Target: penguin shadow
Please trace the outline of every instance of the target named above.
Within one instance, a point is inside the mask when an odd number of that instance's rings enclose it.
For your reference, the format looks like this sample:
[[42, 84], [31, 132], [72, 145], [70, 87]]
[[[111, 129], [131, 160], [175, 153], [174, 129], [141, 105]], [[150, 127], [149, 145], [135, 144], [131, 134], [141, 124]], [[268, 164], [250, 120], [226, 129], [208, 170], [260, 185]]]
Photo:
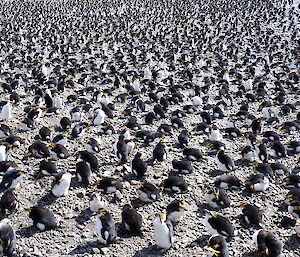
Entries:
[[24, 227], [16, 231], [17, 236], [18, 234], [22, 239], [22, 237], [27, 238], [31, 237], [35, 234], [39, 232], [40, 232], [37, 228], [33, 226], [28, 226], [30, 227]]
[[91, 241], [84, 244], [76, 245], [78, 246], [67, 254], [71, 256], [76, 256], [80, 254], [88, 254], [92, 256], [94, 255], [94, 250], [92, 250], [96, 248], [100, 249], [108, 246], [102, 245], [96, 240], [95, 241]]
[[284, 245], [284, 249], [286, 249], [290, 251], [299, 249], [300, 247], [300, 237], [299, 237], [295, 234], [294, 234], [290, 236], [287, 240]]
[[257, 251], [253, 251], [245, 253], [240, 257], [259, 257], [262, 256], [258, 253], [257, 252]]
[[251, 164], [248, 160], [244, 159], [238, 159], [234, 162], [235, 164], [235, 166], [240, 167], [249, 166]]
[[149, 246], [137, 251], [132, 257], [141, 257], [148, 256], [146, 257], [159, 256], [163, 256], [168, 252], [161, 252], [157, 249], [155, 245], [151, 245]]
[[38, 205], [45, 206], [53, 204], [57, 199], [51, 192], [48, 192], [48, 193], [40, 198], [37, 202]]
[[79, 224], [83, 224], [87, 221], [90, 220], [93, 215], [92, 210], [91, 212], [90, 208], [85, 208], [87, 209], [82, 210], [80, 214], [75, 218], [75, 221]]
[[211, 169], [208, 173], [208, 175], [212, 177], [216, 177], [224, 174], [224, 172], [220, 170], [216, 169]]
[[205, 247], [208, 243], [208, 241], [210, 237], [209, 235], [202, 235], [200, 236], [187, 247], [192, 247], [196, 246], [201, 248]]

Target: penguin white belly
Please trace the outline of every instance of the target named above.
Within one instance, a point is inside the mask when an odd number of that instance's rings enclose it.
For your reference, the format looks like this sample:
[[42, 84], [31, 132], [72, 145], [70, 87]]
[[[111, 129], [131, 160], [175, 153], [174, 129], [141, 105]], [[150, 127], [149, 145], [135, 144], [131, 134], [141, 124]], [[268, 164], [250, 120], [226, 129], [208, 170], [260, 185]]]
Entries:
[[95, 117], [93, 121], [93, 125], [97, 126], [103, 124], [105, 119], [105, 113], [102, 111], [98, 113], [96, 117]]
[[228, 183], [224, 182], [221, 182], [219, 186], [221, 189], [228, 189], [229, 187]]
[[181, 221], [183, 216], [183, 211], [179, 210], [181, 211], [175, 211], [170, 213], [167, 218], [172, 222], [175, 223], [177, 223]]
[[17, 177], [17, 178], [13, 180], [11, 185], [10, 188], [16, 188], [19, 184], [19, 183], [22, 179], [24, 175], [24, 174], [21, 175]]
[[172, 246], [170, 239], [169, 230], [168, 226], [166, 224], [162, 224], [158, 221], [155, 221], [154, 224], [154, 237], [156, 244], [159, 248], [168, 249]]
[[108, 203], [104, 200], [94, 199], [90, 201], [90, 208], [92, 212], [96, 212], [98, 209], [102, 208], [106, 208], [108, 205]]
[[255, 161], [254, 160], [254, 156], [253, 152], [249, 152], [245, 155], [245, 159], [251, 162]]
[[254, 185], [254, 190], [260, 192], [262, 192], [268, 189], [269, 185], [269, 180], [266, 178], [263, 179], [265, 180], [261, 182]]
[[139, 199], [143, 202], [145, 202], [148, 203], [153, 201], [150, 199], [149, 199], [148, 195], [144, 192], [140, 190], [137, 190], [137, 191], [139, 195]]
[[215, 197], [213, 194], [206, 193], [204, 196], [204, 199], [209, 206], [213, 208], [217, 208], [219, 207], [216, 202], [212, 201], [216, 198]]
[[220, 171], [227, 172], [228, 170], [226, 166], [224, 165], [226, 164], [221, 163], [217, 158], [217, 166]]
[[212, 141], [221, 141], [222, 137], [219, 131], [213, 130], [209, 136], [209, 140]]
[[72, 121], [76, 121], [77, 122], [81, 121], [81, 113], [79, 112], [76, 112], [72, 113]]
[[128, 153], [132, 152], [133, 148], [134, 150], [135, 144], [134, 142], [133, 142], [128, 142], [127, 145]]
[[0, 162], [5, 161], [6, 161], [6, 147], [2, 145], [0, 147]]
[[37, 223], [36, 226], [39, 230], [44, 231], [45, 231], [45, 225], [42, 223]]
[[107, 244], [107, 240], [109, 236], [109, 232], [107, 231], [104, 232], [104, 239], [101, 233], [102, 228], [102, 226], [103, 228], [102, 223], [99, 217], [96, 217], [96, 234], [97, 232], [99, 242], [106, 245]]
[[9, 103], [8, 103], [4, 105], [2, 109], [0, 117], [2, 120], [6, 120], [12, 118], [12, 105]]
[[64, 177], [60, 184], [55, 184], [52, 189], [52, 191], [53, 195], [57, 197], [66, 196], [68, 192], [70, 186], [71, 180], [71, 175], [69, 174], [64, 174], [65, 178]]

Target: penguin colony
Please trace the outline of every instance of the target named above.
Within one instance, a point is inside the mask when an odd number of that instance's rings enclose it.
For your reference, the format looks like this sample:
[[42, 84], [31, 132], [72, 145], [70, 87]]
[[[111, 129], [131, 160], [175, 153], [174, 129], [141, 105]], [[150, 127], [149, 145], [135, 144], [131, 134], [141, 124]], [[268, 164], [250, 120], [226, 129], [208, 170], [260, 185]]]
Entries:
[[300, 18], [299, 3], [291, 0], [184, 1], [176, 0], [149, 1], [133, 0], [89, 0], [27, 1], [0, 1], [0, 197], [0, 256], [151, 256], [163, 253], [167, 256], [244, 256], [300, 256], [300, 167], [299, 163], [300, 143]]

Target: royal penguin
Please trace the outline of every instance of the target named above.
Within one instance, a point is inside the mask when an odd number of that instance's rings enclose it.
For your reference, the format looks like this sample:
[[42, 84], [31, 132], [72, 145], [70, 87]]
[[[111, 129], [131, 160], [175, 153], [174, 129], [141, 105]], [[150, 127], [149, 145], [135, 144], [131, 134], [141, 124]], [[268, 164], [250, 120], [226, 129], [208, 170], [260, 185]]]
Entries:
[[41, 231], [51, 230], [57, 228], [58, 226], [57, 220], [52, 212], [44, 207], [40, 206], [34, 206], [24, 210], [29, 211], [29, 218], [31, 218], [33, 222], [33, 226], [38, 228]]
[[221, 236], [217, 234], [215, 235], [213, 235], [209, 238], [207, 246], [203, 248], [207, 251], [205, 257], [229, 257], [229, 251], [227, 243], [225, 239]]
[[39, 170], [42, 174], [47, 176], [56, 175], [58, 171], [56, 164], [56, 163], [50, 160], [46, 159], [45, 159], [41, 161], [40, 160], [39, 166]]
[[19, 204], [18, 200], [14, 192], [14, 190], [13, 188], [8, 190], [2, 195], [0, 202], [0, 204], [1, 214], [4, 216], [11, 214], [13, 214], [17, 211]]
[[217, 155], [216, 158], [217, 165], [219, 170], [225, 172], [229, 172], [234, 170], [235, 169], [235, 165], [233, 159], [232, 161], [231, 157], [225, 154], [224, 150], [220, 150]]
[[154, 146], [153, 153], [153, 163], [160, 162], [164, 162], [162, 161], [166, 160], [167, 156], [167, 152], [166, 147], [163, 143], [164, 139], [161, 139], [155, 147]]
[[158, 249], [162, 252], [164, 252], [171, 248], [174, 242], [174, 235], [173, 226], [171, 222], [166, 219], [166, 214], [164, 213], [159, 213], [158, 215], [157, 213], [153, 222], [154, 228], [154, 238], [157, 249]]
[[117, 240], [117, 236], [115, 222], [111, 214], [106, 210], [102, 208], [100, 208], [100, 209], [96, 211], [96, 232], [98, 237], [98, 241], [102, 244], [106, 245], [108, 244], [115, 243]]
[[91, 199], [89, 203], [89, 207], [92, 212], [95, 212], [100, 209], [106, 209], [108, 206], [108, 202], [105, 198], [101, 197], [102, 196], [98, 193], [93, 193]]
[[92, 153], [87, 151], [88, 150], [82, 150], [84, 151], [80, 151], [76, 153], [77, 158], [89, 164], [90, 167], [92, 172], [97, 172], [99, 168], [99, 163], [98, 159], [95, 154]]
[[81, 161], [76, 163], [76, 172], [77, 178], [79, 183], [81, 183], [85, 185], [89, 185], [91, 183], [92, 179], [92, 172], [89, 164], [83, 161]]
[[117, 160], [120, 164], [125, 164], [127, 162], [128, 158], [128, 148], [123, 134], [120, 134], [118, 140], [114, 143], [113, 148], [113, 150]]
[[101, 143], [100, 139], [98, 138], [87, 138], [89, 139], [85, 140], [85, 147], [88, 152], [93, 153], [99, 153], [101, 149], [100, 145]]
[[158, 200], [161, 198], [160, 191], [155, 185], [146, 181], [141, 181], [136, 183], [136, 184], [141, 185], [137, 190], [137, 193], [140, 201], [141, 201], [144, 203], [150, 203]]
[[175, 171], [182, 174], [189, 174], [193, 173], [194, 169], [194, 168], [192, 164], [189, 160], [185, 159], [179, 160], [174, 159], [173, 161], [172, 159], [172, 166]]
[[25, 168], [20, 166], [15, 169], [10, 170], [5, 173], [2, 178], [2, 180], [0, 184], [0, 193], [5, 191], [9, 189], [13, 189], [18, 187], [20, 182], [23, 178], [26, 171]]
[[252, 225], [260, 227], [264, 226], [263, 225], [262, 220], [263, 216], [263, 212], [259, 209], [259, 207], [254, 204], [250, 204], [245, 202], [241, 202], [240, 206], [242, 209], [243, 219], [248, 226], [252, 226]]
[[239, 189], [243, 184], [243, 182], [238, 178], [234, 175], [226, 174], [224, 174], [220, 176], [215, 180], [214, 184], [217, 188], [226, 189]]
[[215, 212], [210, 211], [206, 210], [205, 216], [203, 222], [205, 227], [210, 233], [212, 235], [218, 234], [228, 239], [230, 239], [235, 236], [235, 232], [233, 226], [230, 222], [228, 218], [221, 215]]
[[203, 159], [203, 155], [202, 154], [198, 148], [184, 148], [182, 152], [184, 157], [189, 160], [192, 161], [199, 161]]
[[230, 200], [228, 196], [224, 190], [217, 188], [213, 187], [213, 188], [208, 190], [204, 195], [203, 199], [207, 205], [208, 204], [211, 208], [213, 208], [217, 209], [218, 208], [225, 208], [230, 206]]
[[178, 223], [182, 220], [184, 213], [188, 210], [186, 206], [183, 201], [179, 200], [175, 200], [168, 204], [168, 205], [166, 209], [167, 217], [167, 219], [171, 221], [173, 225]]
[[254, 174], [250, 176], [250, 177], [246, 179], [245, 184], [246, 189], [252, 192], [263, 192], [267, 190], [269, 188], [270, 182], [268, 178], [262, 174], [258, 173], [260, 174]]
[[252, 239], [257, 247], [258, 247], [258, 251], [260, 255], [268, 257], [281, 257], [282, 255], [282, 244], [274, 234], [270, 231], [263, 229], [259, 229], [261, 230], [258, 230], [253, 234]]
[[141, 230], [143, 222], [143, 218], [141, 214], [136, 211], [130, 204], [125, 204], [122, 209], [121, 217], [122, 217], [121, 225], [124, 231], [132, 235], [141, 235]]
[[2, 219], [0, 222], [0, 237], [1, 243], [0, 252], [0, 256], [6, 256], [10, 257], [15, 256], [16, 244], [16, 235], [14, 230], [9, 219]]
[[63, 172], [60, 172], [55, 176], [54, 183], [51, 190], [53, 195], [56, 197], [59, 197], [66, 196], [68, 193], [71, 181], [71, 174], [65, 171], [61, 171]]
[[186, 193], [189, 189], [189, 187], [185, 180], [181, 177], [177, 176], [170, 176], [170, 177], [162, 181], [161, 185], [163, 186], [164, 190], [170, 191], [172, 192], [181, 194], [182, 193]]
[[148, 167], [147, 163], [143, 160], [142, 159], [142, 153], [138, 152], [133, 159], [131, 165], [131, 169], [133, 174], [138, 177], [144, 177], [147, 171]]

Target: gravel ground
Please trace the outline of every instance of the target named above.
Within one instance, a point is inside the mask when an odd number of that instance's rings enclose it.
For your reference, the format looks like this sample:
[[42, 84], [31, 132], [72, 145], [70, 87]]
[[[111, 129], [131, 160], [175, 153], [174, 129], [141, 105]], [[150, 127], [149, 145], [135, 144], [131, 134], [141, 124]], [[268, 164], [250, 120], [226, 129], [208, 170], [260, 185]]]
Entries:
[[[51, 195], [52, 177], [37, 177], [39, 159], [31, 158], [23, 160], [29, 145], [33, 143], [40, 127], [47, 126], [55, 137], [57, 125], [62, 117], [70, 117], [70, 111], [78, 102], [66, 103], [60, 114], [48, 116], [44, 113], [36, 128], [27, 132], [19, 132], [20, 123], [26, 114], [23, 109], [33, 103], [35, 95], [30, 88], [37, 86], [45, 90], [47, 80], [60, 78], [53, 72], [42, 83], [31, 72], [35, 67], [39, 72], [44, 62], [50, 62], [52, 68], [58, 63], [48, 56], [55, 45], [70, 45], [71, 51], [58, 54], [58, 59], [65, 60], [73, 58], [84, 70], [76, 69], [74, 76], [68, 74], [67, 78], [74, 82], [74, 87], [66, 85], [64, 92], [60, 95], [65, 101], [68, 96], [90, 86], [102, 90], [113, 88], [111, 83], [101, 83], [105, 78], [115, 79], [115, 75], [101, 65], [113, 62], [115, 50], [110, 45], [106, 60], [102, 51], [104, 41], [112, 42], [118, 37], [124, 51], [126, 67], [121, 68], [119, 62], [115, 64], [119, 73], [134, 70], [141, 74], [146, 64], [140, 51], [133, 52], [138, 58], [135, 64], [130, 58], [129, 50], [143, 43], [155, 57], [159, 51], [165, 52], [163, 42], [167, 41], [167, 36], [155, 37], [149, 43], [139, 32], [144, 29], [148, 35], [157, 20], [163, 27], [157, 27], [158, 34], [165, 28], [182, 28], [188, 35], [180, 31], [169, 33], [174, 40], [176, 34], [182, 36], [178, 43], [178, 55], [186, 52], [189, 57], [180, 57], [175, 64], [175, 70], [170, 73], [183, 96], [183, 102], [169, 106], [165, 119], [156, 119], [153, 125], [142, 125], [143, 129], [156, 131], [160, 124], [170, 124], [171, 112], [192, 103], [195, 85], [204, 86], [203, 77], [219, 78], [222, 68], [218, 70], [220, 57], [228, 60], [227, 70], [233, 69], [236, 62], [233, 57], [226, 58], [228, 50], [216, 48], [222, 46], [218, 39], [225, 40], [224, 47], [232, 43], [234, 49], [239, 49], [240, 65], [247, 48], [251, 48], [256, 57], [251, 57], [237, 70], [244, 78], [248, 67], [257, 65], [254, 77], [266, 82], [266, 99], [272, 102], [272, 111], [280, 120], [274, 125], [263, 124], [263, 131], [272, 130], [280, 133], [282, 144], [289, 140], [300, 140], [299, 131], [283, 135], [279, 129], [283, 122], [296, 120], [299, 113], [299, 81], [290, 86], [285, 83], [288, 79], [286, 74], [280, 75], [286, 96], [285, 102], [295, 105], [295, 110], [287, 115], [280, 115], [281, 106], [274, 101], [276, 75], [282, 71], [282, 64], [289, 66], [289, 73], [295, 72], [299, 75], [299, 31], [297, 33], [299, 10], [282, 10], [280, 1], [273, 1], [274, 5], [252, 1], [233, 3], [229, 1], [200, 2], [178, 1], [106, 1], [46, 1], [8, 1], [0, 3], [0, 29], [3, 36], [0, 51], [0, 84], [11, 83], [19, 72], [23, 75], [18, 88], [13, 90], [21, 96], [21, 101], [13, 106], [13, 118], [1, 122], [12, 128], [13, 132], [25, 140], [21, 146], [9, 151], [7, 159], [31, 167], [33, 171], [25, 176], [16, 192], [20, 205], [18, 211], [9, 217], [17, 235], [17, 256], [88, 256], [147, 257], [161, 255], [154, 249], [153, 220], [156, 213], [164, 210], [173, 199], [185, 200], [188, 209], [181, 223], [175, 227], [175, 244], [164, 256], [203, 256], [203, 248], [209, 235], [202, 222], [205, 205], [203, 196], [208, 187], [220, 173], [217, 169], [215, 157], [207, 154], [207, 136], [192, 135], [188, 146], [200, 149], [205, 159], [199, 162], [193, 162], [194, 172], [183, 176], [190, 186], [189, 192], [184, 194], [168, 194], [163, 191], [161, 200], [151, 204], [141, 205], [137, 200], [137, 186], [131, 181], [136, 178], [128, 171], [119, 169], [120, 165], [115, 161], [111, 149], [127, 119], [122, 112], [130, 103], [131, 96], [123, 103], [117, 102], [114, 98], [125, 91], [126, 82], [121, 79], [121, 86], [114, 89], [109, 98], [115, 104], [114, 117], [105, 121], [114, 126], [116, 133], [112, 135], [99, 134], [100, 127], [92, 126], [93, 109], [99, 107], [101, 103], [91, 101], [92, 110], [82, 116], [82, 120], [90, 124], [83, 138], [70, 139], [67, 145], [70, 158], [56, 161], [60, 170], [69, 171], [74, 175], [68, 195], [57, 199]], [[123, 197], [120, 201], [114, 201], [113, 195], [104, 195], [110, 202], [108, 209], [117, 223], [121, 223], [121, 212], [123, 204], [131, 202], [144, 217], [143, 237], [120, 237], [116, 244], [101, 246], [95, 233], [95, 217], [89, 212], [90, 195], [97, 190], [93, 183], [87, 187], [80, 186], [75, 176], [76, 151], [84, 149], [85, 137], [101, 137], [101, 152], [96, 155], [100, 164], [99, 170], [94, 174], [95, 180], [108, 176], [122, 179], [124, 188]], [[266, 192], [249, 194], [243, 190], [227, 191], [231, 202], [230, 207], [218, 211], [230, 219], [238, 233], [229, 244], [230, 256], [256, 257], [255, 246], [250, 239], [256, 228], [245, 229], [240, 222], [241, 210], [238, 206], [241, 201], [256, 203], [264, 212], [264, 227], [274, 232], [283, 244], [283, 256], [300, 256], [300, 240], [295, 234], [293, 227], [283, 228], [279, 223], [284, 216], [291, 217], [283, 203], [288, 190], [280, 183], [282, 178], [275, 178]], [[168, 157], [166, 161], [149, 167], [147, 180], [157, 185], [172, 172], [171, 160], [181, 158], [182, 152], [175, 147], [180, 130], [172, 129], [172, 135], [166, 136]], [[263, 100], [248, 103], [244, 93], [237, 98], [236, 93], [243, 81], [229, 82], [229, 94], [233, 97], [232, 105], [224, 109], [225, 117], [213, 121], [223, 133], [226, 123], [234, 117], [242, 104], [247, 104], [250, 113], [260, 118], [263, 114], [258, 109]], [[245, 136], [233, 140], [223, 137], [222, 141], [225, 145], [225, 152], [235, 160], [237, 167], [232, 173], [242, 180], [254, 173], [254, 166], [241, 160], [240, 150], [246, 143]], [[37, 204], [51, 209], [59, 222], [58, 229], [44, 232], [32, 227], [32, 222], [24, 209]], [[216, 104], [220, 92], [221, 82], [211, 83], [208, 94], [202, 93], [201, 97], [208, 96], [207, 100], [192, 113], [181, 119], [189, 132], [201, 121], [200, 112], [206, 104]], [[31, 57], [30, 44], [42, 58], [35, 57], [30, 61], [21, 60], [23, 66], [4, 69], [5, 63], [14, 62], [7, 58], [9, 45], [17, 51], [14, 55], [20, 58], [22, 48]], [[276, 50], [255, 44], [267, 33], [268, 29], [272, 31], [274, 45], [278, 45], [286, 59], [275, 55]], [[150, 90], [146, 84], [143, 98], [146, 104], [146, 112], [140, 112], [133, 108], [131, 114], [137, 117], [139, 123], [144, 124], [144, 114], [153, 109], [154, 103], [149, 100], [148, 94]], [[151, 159], [153, 146], [145, 147], [142, 141], [136, 140], [134, 149], [130, 156], [127, 167], [137, 151], [144, 153], [146, 161]], [[253, 36], [253, 42], [247, 39], [245, 33], [235, 28], [231, 40], [225, 24], [233, 25], [231, 17], [239, 17], [239, 28], [248, 27], [249, 37]], [[268, 51], [273, 58], [270, 73], [266, 75], [260, 63], [253, 64]], [[289, 168], [290, 172], [299, 165], [299, 155], [290, 155], [278, 160]], [[80, 83], [79, 78], [83, 73], [94, 74], [100, 78], [97, 82]], [[185, 83], [189, 81], [185, 72], [190, 63], [193, 68], [192, 87]], [[0, 88], [0, 101], [6, 101], [12, 93]], [[48, 40], [57, 32], [65, 41], [60, 43], [57, 37], [52, 47]], [[243, 134], [249, 130], [241, 119], [235, 123]], [[200, 58], [211, 62], [206, 69], [197, 68]], [[61, 74], [75, 67], [70, 63], [62, 63]], [[229, 6], [229, 11], [240, 7], [244, 14], [235, 12], [227, 17], [228, 12], [224, 6]], [[89, 60], [96, 55], [95, 61], [97, 68], [92, 71], [92, 65], [82, 60]], [[169, 94], [169, 85], [155, 81], [157, 85], [166, 88], [165, 97]], [[79, 52], [87, 46], [89, 39], [92, 53]], [[29, 36], [46, 40], [47, 45], [42, 41], [26, 41]], [[259, 31], [251, 21], [251, 16], [263, 28]], [[199, 34], [210, 35], [210, 40], [203, 39]], [[132, 35], [121, 35], [122, 31], [132, 31]], [[91, 92], [83, 97], [90, 101], [92, 97]], [[231, 81], [238, 80], [235, 74], [230, 74]], [[123, 13], [114, 14], [113, 10], [123, 9]], [[205, 25], [202, 30], [200, 25], [206, 15]], [[16, 37], [9, 43], [10, 32]], [[96, 40], [96, 31], [100, 32], [100, 40]], [[170, 12], [158, 11], [170, 7]], [[158, 48], [150, 50], [152, 42]], [[129, 83], [133, 81], [132, 75], [128, 75]], [[152, 67], [161, 65], [157, 60]], [[53, 31], [47, 29], [47, 25], [51, 25]], [[84, 43], [80, 42], [80, 36], [84, 37]], [[216, 35], [217, 27], [222, 31]], [[126, 45], [126, 40], [134, 46]], [[58, 13], [66, 14], [63, 18]], [[258, 141], [263, 137], [258, 134]], [[153, 8], [155, 13], [148, 12]], [[264, 13], [270, 13], [264, 18]], [[216, 23], [222, 18], [222, 23]]]

